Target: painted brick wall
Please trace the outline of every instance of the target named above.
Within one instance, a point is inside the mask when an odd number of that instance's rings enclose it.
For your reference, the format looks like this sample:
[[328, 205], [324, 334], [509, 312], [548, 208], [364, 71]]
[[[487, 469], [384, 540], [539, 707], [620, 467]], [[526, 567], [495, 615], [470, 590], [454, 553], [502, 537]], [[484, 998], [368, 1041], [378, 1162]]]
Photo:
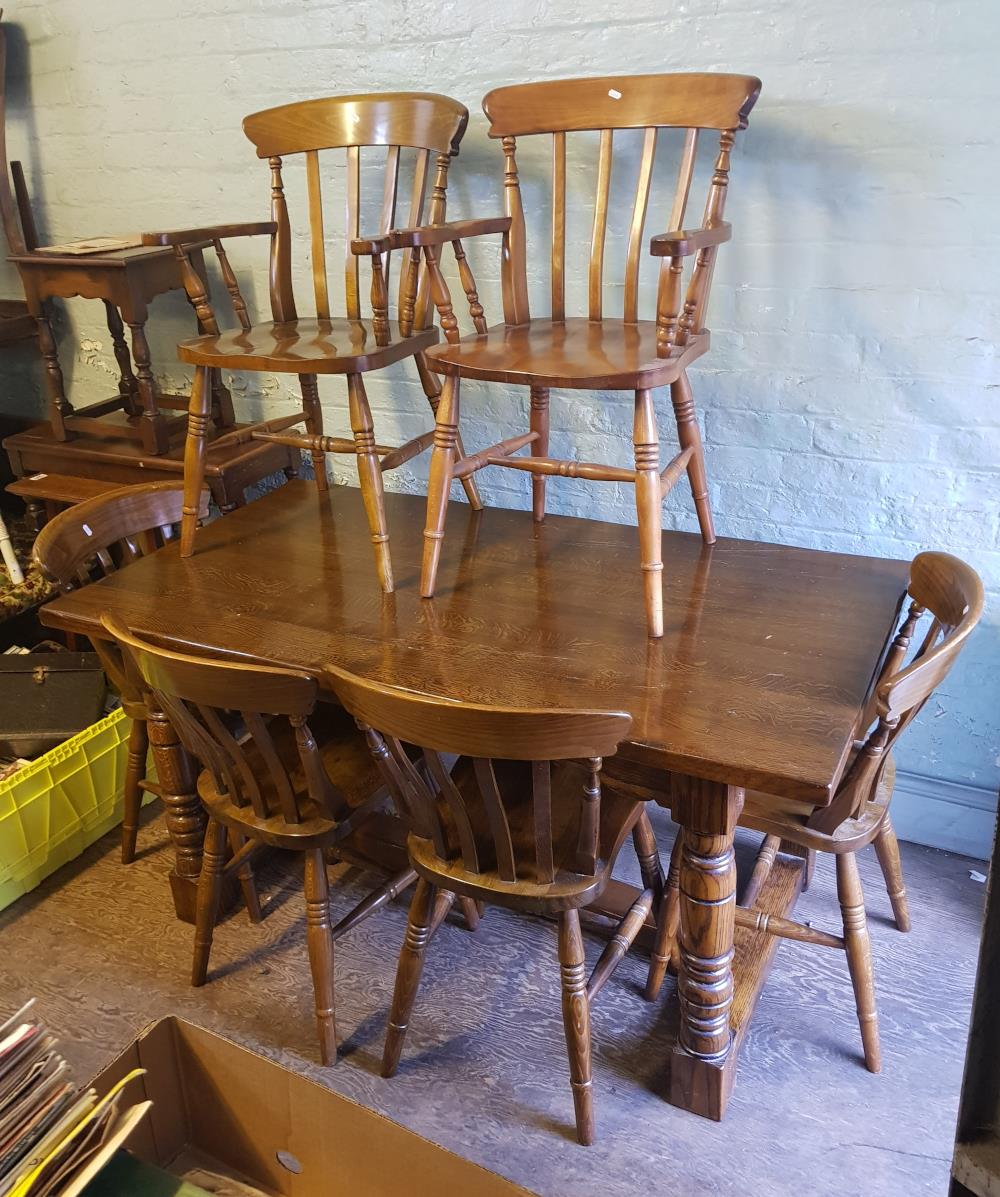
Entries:
[[[977, 565], [993, 593], [985, 626], [902, 750], [902, 763], [924, 797], [899, 816], [914, 838], [971, 849], [987, 835], [1000, 758], [996, 592], [1000, 585], [1000, 380], [994, 343], [1000, 304], [1000, 241], [994, 196], [1000, 191], [998, 140], [1000, 6], [994, 1], [829, 4], [812, 0], [763, 7], [757, 0], [693, 0], [675, 7], [639, 0], [614, 13], [594, 0], [512, 0], [476, 5], [448, 0], [293, 0], [100, 0], [46, 0], [14, 7], [9, 143], [26, 163], [44, 237], [54, 239], [267, 214], [267, 174], [240, 133], [241, 116], [265, 106], [331, 92], [420, 88], [449, 92], [475, 113], [452, 179], [452, 216], [499, 212], [500, 154], [486, 139], [477, 101], [493, 85], [552, 76], [683, 69], [730, 69], [760, 74], [764, 94], [735, 152], [729, 208], [736, 239], [721, 252], [710, 319], [715, 347], [694, 372], [720, 533], [861, 553], [909, 557], [925, 546], [952, 550]], [[629, 398], [601, 395], [555, 400], [553, 451], [629, 461]], [[104, 395], [114, 362], [98, 306], [75, 303], [60, 328], [67, 374], [77, 401]], [[397, 370], [369, 387], [384, 440], [425, 427], [423, 397], [411, 373]], [[470, 444], [518, 424], [525, 398], [493, 388], [467, 396]], [[184, 383], [172, 347], [191, 327], [182, 299], [157, 300], [151, 337], [162, 382]], [[628, 493], [567, 482], [550, 486], [553, 509], [631, 521]], [[27, 351], [0, 361], [4, 410], [38, 409], [36, 369]], [[243, 242], [231, 250], [254, 304], [266, 307], [265, 244]], [[236, 380], [242, 411], [282, 410], [291, 403], [283, 381]], [[488, 312], [499, 313], [496, 246], [477, 246], [472, 256]], [[525, 506], [527, 479], [506, 472], [484, 481], [490, 502]], [[541, 211], [548, 195], [541, 148], [522, 162], [526, 195]], [[329, 432], [347, 432], [344, 398], [334, 382], [323, 389]], [[694, 528], [689, 495], [679, 486], [666, 507], [666, 526]], [[589, 181], [573, 169], [570, 195], [584, 222]], [[339, 198], [327, 218], [331, 244], [342, 228]], [[638, 160], [638, 143], [626, 146], [621, 187]], [[578, 299], [584, 287], [582, 250], [569, 289]], [[607, 280], [608, 305], [621, 300], [621, 276]], [[426, 462], [396, 484], [419, 488]], [[531, 282], [539, 297], [548, 289], [542, 268]], [[309, 265], [302, 244], [300, 296]], [[624, 216], [608, 255], [624, 240]], [[300, 184], [289, 195], [305, 211]]]

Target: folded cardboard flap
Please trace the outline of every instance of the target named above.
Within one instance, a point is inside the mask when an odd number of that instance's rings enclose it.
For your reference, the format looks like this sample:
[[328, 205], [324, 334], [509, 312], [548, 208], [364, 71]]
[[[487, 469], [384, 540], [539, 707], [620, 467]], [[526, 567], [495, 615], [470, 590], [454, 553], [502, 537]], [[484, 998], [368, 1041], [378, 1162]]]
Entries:
[[454, 1154], [361, 1105], [217, 1035], [172, 1016], [152, 1024], [92, 1082], [101, 1095], [134, 1066], [148, 1070], [141, 1080], [154, 1107], [127, 1145], [140, 1158], [166, 1168], [183, 1154], [192, 1154], [276, 1197], [523, 1197], [534, 1195], [501, 1177]]

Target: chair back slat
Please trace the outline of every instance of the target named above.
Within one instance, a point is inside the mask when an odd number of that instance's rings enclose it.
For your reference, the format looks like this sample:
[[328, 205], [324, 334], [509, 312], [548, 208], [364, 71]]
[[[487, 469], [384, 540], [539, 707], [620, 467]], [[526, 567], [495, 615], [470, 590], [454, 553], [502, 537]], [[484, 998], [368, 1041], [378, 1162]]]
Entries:
[[[434, 181], [428, 211], [428, 223], [433, 225], [444, 222], [446, 215], [446, 189], [450, 155], [440, 154], [436, 156]], [[415, 310], [415, 328], [420, 329], [427, 327], [430, 317], [432, 294], [431, 268], [426, 264], [418, 279]]]
[[[325, 223], [322, 212], [319, 157], [321, 150], [345, 150], [347, 163], [344, 232], [345, 311], [349, 319], [361, 318], [360, 261], [350, 248], [350, 239], [374, 230], [361, 230], [361, 149], [368, 147], [384, 147], [386, 151], [380, 188], [383, 197], [379, 232], [387, 232], [395, 222], [401, 150], [412, 151], [416, 157], [414, 186], [416, 202], [410, 212], [411, 224], [421, 223], [429, 154], [455, 155], [469, 119], [467, 109], [456, 101], [430, 93], [410, 92], [338, 96], [298, 102], [246, 116], [242, 126], [260, 158], [268, 158], [272, 168], [272, 218], [279, 228], [272, 239], [271, 285], [274, 320], [293, 320], [296, 314], [292, 288], [291, 231], [281, 178], [282, 161], [295, 154], [305, 154], [309, 208], [311, 255], [318, 317], [328, 318], [331, 311], [325, 251]], [[403, 303], [408, 271], [402, 269], [400, 280], [400, 311]], [[375, 168], [366, 164], [366, 180]]]
[[551, 883], [555, 877], [553, 854], [551, 808], [551, 762], [547, 761], [532, 761], [532, 793], [536, 873], [539, 881]]
[[473, 760], [474, 772], [489, 824], [492, 837], [498, 875], [503, 881], [517, 882], [517, 871], [510, 828], [497, 782], [492, 760], [478, 757]]
[[566, 133], [557, 130], [553, 135], [553, 190], [552, 213], [551, 280], [551, 316], [553, 320], [563, 320], [565, 316], [565, 254], [566, 232]]
[[658, 130], [652, 127], [645, 130], [628, 243], [625, 277], [624, 318], [627, 323], [636, 323], [638, 319], [638, 297], [640, 266], [643, 249], [643, 237], [655, 156]]
[[[267, 817], [268, 811], [256, 775], [239, 742], [216, 709], [205, 704], [195, 704], [202, 723], [209, 733], [208, 742], [214, 749], [222, 751], [239, 774], [241, 784], [227, 788], [230, 795], [238, 805], [250, 804], [258, 817]], [[183, 707], [183, 703], [176, 703], [175, 707]]]
[[360, 235], [360, 150], [358, 146], [348, 146], [347, 151], [347, 176], [345, 214], [345, 226], [347, 239], [345, 247], [345, 287], [347, 316], [352, 319], [360, 319], [360, 299], [359, 258], [351, 250], [350, 241]]
[[480, 867], [478, 850], [474, 833], [467, 809], [450, 773], [438, 752], [426, 749], [423, 755], [429, 774], [435, 783], [448, 808], [455, 826], [464, 866], [470, 871], [478, 872]]
[[[454, 862], [466, 871], [507, 884], [548, 886], [556, 877], [554, 833], [569, 845], [570, 864], [561, 856], [560, 868], [591, 876], [596, 875], [599, 853], [601, 758], [614, 752], [630, 726], [630, 716], [620, 712], [532, 710], [447, 702], [363, 679], [334, 666], [326, 666], [326, 679], [344, 706], [363, 727], [373, 729], [376, 753], [382, 753], [385, 779], [415, 810], [414, 835], [431, 842], [441, 862]], [[586, 783], [573, 792], [560, 788], [560, 803], [571, 802], [554, 817], [551, 761], [587, 760]], [[422, 777], [403, 746], [407, 744], [421, 750], [426, 772]], [[576, 765], [561, 766], [568, 778], [577, 775]], [[453, 771], [446, 766], [444, 758], [458, 758]], [[567, 827], [576, 838], [563, 840]]]
[[[396, 227], [396, 211], [397, 207], [400, 157], [400, 146], [390, 146], [387, 151], [383, 187], [383, 199], [381, 208], [378, 233], [385, 234]], [[382, 257], [387, 295], [391, 288], [391, 251], [387, 251]]]
[[318, 151], [312, 150], [306, 152], [307, 191], [308, 197], [311, 243], [311, 257], [317, 318], [328, 319], [331, 312], [329, 300], [321, 183]]
[[600, 322], [602, 315], [604, 258], [610, 193], [613, 143], [613, 129], [601, 129], [600, 139], [597, 184], [589, 266], [589, 319]]
[[[625, 322], [638, 323], [643, 242], [660, 128], [685, 131], [669, 223], [658, 232], [681, 231], [696, 165], [700, 129], [717, 130], [721, 142], [706, 206], [706, 224], [722, 222], [730, 159], [735, 132], [745, 127], [761, 86], [756, 78], [738, 75], [691, 73], [551, 81], [496, 89], [487, 95], [482, 104], [490, 121], [489, 136], [501, 140], [504, 156], [505, 213], [512, 219], [502, 247], [502, 279], [505, 323], [513, 325], [530, 321], [527, 284], [525, 224], [516, 156], [517, 138], [545, 133], [553, 136], [553, 201], [551, 235], [551, 318], [565, 320], [567, 133], [600, 131], [595, 198], [588, 270], [588, 318], [594, 322], [604, 317], [605, 248], [609, 222], [614, 135], [619, 130], [643, 130], [643, 144], [627, 239], [622, 315]], [[671, 336], [660, 337], [664, 354], [672, 352], [674, 326], [678, 345], [701, 331], [718, 246], [703, 249], [690, 265], [685, 313], [672, 321]], [[661, 261], [657, 313], [666, 319], [668, 294], [678, 294], [684, 258], [680, 256]]]
[[268, 726], [260, 712], [240, 710], [256, 749], [263, 761], [277, 797], [280, 812], [286, 823], [293, 824], [301, 821], [299, 810], [287, 771], [278, 754]]
[[668, 223], [668, 232], [684, 228], [685, 216], [696, 162], [699, 136], [699, 129], [690, 128], [685, 131], [685, 140], [679, 164], [673, 203]]

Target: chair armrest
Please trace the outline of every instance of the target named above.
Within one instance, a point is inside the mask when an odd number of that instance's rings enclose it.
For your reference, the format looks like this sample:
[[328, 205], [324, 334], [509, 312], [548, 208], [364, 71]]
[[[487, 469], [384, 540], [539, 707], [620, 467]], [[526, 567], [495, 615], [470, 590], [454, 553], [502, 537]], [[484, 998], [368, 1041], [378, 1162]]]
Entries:
[[679, 230], [653, 237], [650, 243], [650, 252], [652, 256], [667, 257], [681, 257], [688, 256], [702, 249], [724, 243], [731, 239], [732, 232], [731, 225], [727, 222], [721, 222], [710, 227], [693, 230]]
[[142, 233], [141, 237], [143, 246], [172, 246], [188, 244], [200, 241], [211, 241], [240, 236], [270, 235], [276, 231], [277, 225], [272, 221], [265, 221], [219, 225], [197, 228]]
[[351, 247], [355, 254], [366, 255], [384, 252], [391, 249], [413, 248], [429, 246], [438, 246], [476, 236], [507, 231], [510, 227], [511, 217], [498, 217], [457, 221], [406, 229], [397, 229], [379, 237], [352, 240]]

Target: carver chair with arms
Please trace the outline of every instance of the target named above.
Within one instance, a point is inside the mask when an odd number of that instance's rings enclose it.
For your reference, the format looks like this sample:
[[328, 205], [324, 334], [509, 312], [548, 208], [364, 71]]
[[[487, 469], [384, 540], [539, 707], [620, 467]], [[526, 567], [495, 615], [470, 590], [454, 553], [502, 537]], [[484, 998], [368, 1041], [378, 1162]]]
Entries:
[[[710, 347], [704, 322], [718, 246], [731, 238], [731, 226], [723, 221], [732, 147], [760, 92], [760, 80], [749, 76], [717, 74], [668, 74], [565, 80], [498, 88], [483, 99], [491, 138], [501, 139], [504, 158], [505, 217], [398, 231], [382, 243], [354, 243], [360, 252], [390, 245], [423, 253], [446, 342], [427, 352], [429, 364], [444, 377], [432, 458], [420, 593], [434, 595], [450, 486], [489, 465], [530, 472], [534, 520], [544, 519], [546, 478], [560, 476], [634, 485], [647, 625], [652, 638], [663, 635], [661, 512], [664, 495], [686, 472], [704, 541], [715, 541], [702, 445], [687, 370]], [[551, 389], [634, 392], [634, 468], [548, 457]], [[542, 134], [552, 136], [551, 299], [547, 316], [534, 315], [529, 307], [527, 227], [516, 156], [519, 139]], [[600, 130], [585, 317], [567, 313], [567, 188], [568, 136]], [[529, 430], [467, 456], [460, 445], [460, 382], [465, 378], [530, 388]], [[615, 137], [623, 138], [642, 130], [642, 145], [628, 227], [621, 311], [607, 311], [605, 257], [615, 163]], [[669, 215], [656, 222], [667, 231], [653, 238], [649, 250], [659, 266], [655, 319], [640, 319], [643, 243], [657, 148], [676, 135], [680, 161]], [[503, 324], [488, 326], [461, 241], [496, 231], [502, 233]], [[700, 228], [684, 228], [701, 138], [718, 133], [718, 144]], [[475, 331], [462, 337], [440, 263], [441, 246], [452, 244]], [[661, 466], [655, 388], [669, 386], [681, 451]], [[685, 289], [685, 262], [693, 261]], [[529, 456], [514, 456], [527, 446]]]
[[[388, 93], [329, 97], [285, 105], [246, 117], [243, 131], [269, 165], [271, 177], [271, 221], [146, 234], [145, 243], [175, 246], [188, 295], [207, 334], [179, 345], [179, 358], [195, 367], [185, 454], [186, 498], [181, 540], [182, 556], [193, 553], [196, 522], [194, 506], [204, 472], [212, 372], [220, 369], [297, 375], [302, 393], [302, 409], [217, 437], [207, 452], [236, 441], [269, 441], [311, 451], [319, 491], [327, 490], [326, 453], [355, 454], [373, 546], [378, 582], [387, 593], [394, 587], [381, 475], [406, 463], [431, 445], [433, 429], [394, 449], [377, 443], [363, 375], [411, 357], [433, 412], [441, 390], [424, 357], [439, 335], [429, 322], [428, 284], [419, 277], [419, 258], [408, 249], [400, 257], [398, 319], [389, 321], [390, 249], [372, 251], [371, 318], [362, 318], [360, 259], [347, 243], [344, 258], [345, 317], [334, 316], [328, 277], [320, 160], [321, 151], [342, 150], [346, 153], [346, 234], [349, 241], [360, 234], [362, 151], [376, 150], [371, 174], [380, 166], [380, 231], [387, 232], [394, 224], [404, 156], [413, 160], [407, 221], [417, 225], [424, 219], [426, 192], [433, 167], [433, 180], [427, 217], [432, 223], [444, 220], [448, 167], [466, 128], [468, 111], [455, 100], [429, 93]], [[299, 317], [292, 281], [292, 230], [282, 174], [287, 159], [297, 154], [305, 159], [315, 317]], [[270, 321], [253, 322], [222, 243], [230, 237], [270, 234]], [[223, 333], [201, 276], [188, 259], [190, 244], [213, 241], [240, 328]], [[346, 375], [352, 439], [324, 435], [318, 380], [321, 375]], [[480, 507], [475, 481], [464, 484], [470, 502]]]

